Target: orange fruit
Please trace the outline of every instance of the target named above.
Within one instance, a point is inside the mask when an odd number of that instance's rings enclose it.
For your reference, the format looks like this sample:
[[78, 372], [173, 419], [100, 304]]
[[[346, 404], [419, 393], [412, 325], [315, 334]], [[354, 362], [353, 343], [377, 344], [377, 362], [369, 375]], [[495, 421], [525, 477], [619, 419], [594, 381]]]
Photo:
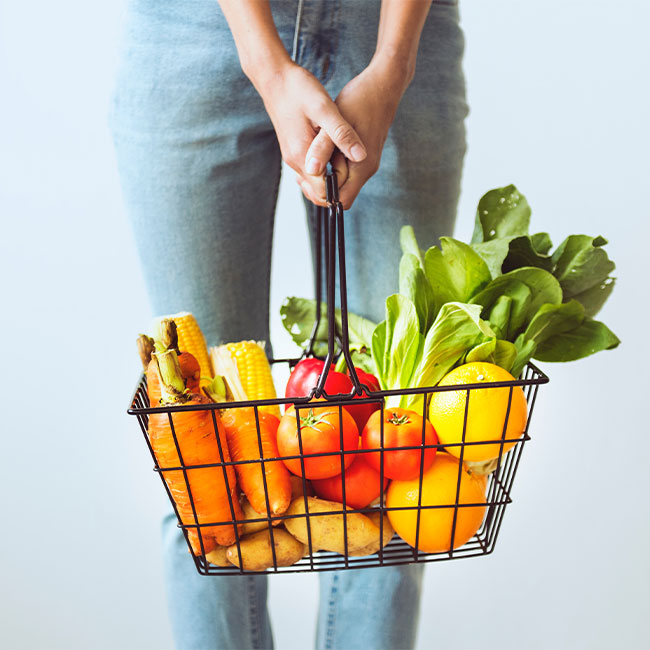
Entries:
[[[421, 506], [439, 505], [448, 507], [421, 509], [418, 545], [419, 550], [432, 553], [445, 552], [450, 551], [460, 461], [448, 454], [439, 452], [436, 456], [432, 466], [423, 473]], [[453, 547], [458, 548], [470, 540], [480, 527], [486, 511], [486, 505], [476, 506], [458, 507]], [[387, 493], [386, 507], [417, 507], [419, 494], [419, 478], [409, 480], [391, 480]], [[463, 463], [458, 504], [485, 503], [485, 494], [487, 483], [487, 477], [469, 472]], [[391, 524], [399, 536], [410, 545], [416, 547], [417, 508], [412, 510], [388, 510], [387, 514]]]
[[[467, 393], [466, 389], [456, 391], [436, 392], [432, 394], [429, 410], [429, 419], [437, 432], [441, 445], [455, 445], [446, 447], [446, 451], [459, 458], [464, 447], [463, 460], [470, 461], [486, 461], [499, 457], [502, 439], [513, 441], [503, 444], [503, 453], [509, 450], [523, 434], [527, 420], [527, 405], [524, 393], [520, 386], [514, 386], [512, 390], [512, 396], [509, 413], [508, 406], [510, 387], [475, 389], [470, 390], [465, 437], [465, 443], [486, 443], [462, 445]], [[458, 367], [447, 374], [440, 382], [440, 386], [511, 381], [516, 380], [510, 373], [497, 365], [485, 362], [471, 362]], [[508, 421], [504, 436], [504, 428], [507, 413]]]

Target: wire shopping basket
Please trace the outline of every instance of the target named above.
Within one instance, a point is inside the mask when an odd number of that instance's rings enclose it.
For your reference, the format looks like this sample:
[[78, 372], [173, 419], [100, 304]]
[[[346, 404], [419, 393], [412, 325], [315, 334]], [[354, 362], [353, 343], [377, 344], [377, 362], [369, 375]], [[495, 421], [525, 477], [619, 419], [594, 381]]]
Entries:
[[[326, 175], [328, 208], [317, 208], [316, 251], [316, 320], [309, 343], [300, 358], [271, 360], [292, 368], [302, 359], [314, 355], [314, 342], [321, 320], [322, 265], [325, 269], [328, 339], [328, 350], [318, 382], [308, 396], [259, 400], [155, 407], [149, 403], [146, 375], [139, 381], [127, 412], [137, 418], [154, 463], [154, 470], [160, 475], [199, 573], [206, 576], [341, 570], [449, 560], [490, 554], [494, 549], [525, 443], [530, 439], [529, 427], [539, 385], [549, 382], [548, 377], [530, 362], [517, 380], [457, 385], [375, 390], [361, 382], [352, 361], [349, 343], [343, 209], [338, 199], [336, 176], [331, 172]], [[346, 469], [355, 455], [369, 452], [345, 447], [343, 436], [344, 409], [368, 404], [380, 411], [379, 428], [379, 497], [365, 508], [346, 507]], [[208, 471], [228, 488], [233, 488], [234, 468], [245, 463], [257, 466], [263, 481], [266, 512], [242, 519], [235, 489], [226, 489], [230, 513], [226, 521], [208, 521], [201, 517], [192, 485]], [[501, 434], [490, 440], [477, 443], [466, 440], [470, 396], [487, 388], [507, 391], [507, 406]], [[434, 394], [453, 390], [465, 396], [461, 441], [450, 446], [426, 441], [428, 406]], [[264, 415], [261, 409], [271, 405], [294, 406], [295, 424], [300, 452], [294, 456], [264, 455], [260, 424]], [[259, 458], [231, 461], [219, 432], [222, 409], [250, 409], [257, 431]], [[219, 450], [219, 462], [183, 462], [188, 453], [176, 432], [184, 412], [201, 410], [207, 413]], [[396, 447], [385, 444], [385, 420], [392, 415], [386, 400], [406, 395], [418, 396], [418, 414], [423, 422], [419, 444]], [[320, 408], [334, 409], [339, 421], [340, 441], [338, 450], [306, 454], [303, 449], [306, 412]], [[283, 513], [271, 515], [267, 475], [271, 462], [299, 461], [300, 471], [290, 509]], [[318, 457], [336, 458], [340, 464], [341, 504], [316, 499], [306, 476], [305, 462]], [[385, 472], [388, 452], [411, 451], [420, 455], [419, 474], [401, 492], [410, 494], [410, 501], [391, 503]], [[468, 450], [475, 444], [498, 445], [498, 456], [491, 461], [490, 472], [483, 475], [478, 493], [466, 490]], [[150, 441], [149, 426], [151, 416], [164, 418], [180, 462], [172, 466], [160, 465]], [[434, 450], [439, 457], [454, 458], [448, 464], [453, 471], [446, 494], [436, 493], [436, 484], [428, 482], [424, 458]], [[328, 395], [325, 386], [328, 373], [338, 355], [344, 355], [353, 387], [349, 394]], [[506, 439], [514, 392], [521, 390], [525, 399], [525, 430], [516, 440]], [[182, 476], [182, 486], [189, 496], [191, 512], [179, 512], [169, 478]], [[235, 540], [227, 547], [216, 547], [210, 533], [222, 526], [233, 530]], [[340, 306], [340, 329], [336, 327], [335, 306], [337, 270]], [[444, 545], [434, 548], [426, 541], [432, 533], [444, 539]], [[396, 520], [406, 524], [410, 534], [397, 533], [392, 529]], [[284, 547], [287, 538], [296, 543], [290, 560]], [[242, 524], [254, 524], [257, 532], [248, 535], [243, 533]], [[467, 539], [465, 522], [469, 514], [475, 522]], [[360, 545], [359, 529], [363, 528], [365, 544]], [[334, 545], [322, 542], [326, 538], [335, 540]]]

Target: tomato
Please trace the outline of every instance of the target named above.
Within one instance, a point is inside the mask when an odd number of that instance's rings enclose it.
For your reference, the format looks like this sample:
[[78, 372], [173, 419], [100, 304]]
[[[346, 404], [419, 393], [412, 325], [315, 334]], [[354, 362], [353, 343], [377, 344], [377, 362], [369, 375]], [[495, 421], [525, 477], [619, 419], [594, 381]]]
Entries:
[[[414, 411], [398, 408], [384, 409], [383, 424], [384, 428], [383, 441], [383, 452], [369, 454], [366, 461], [379, 472], [382, 453], [384, 458], [384, 476], [392, 479], [407, 480], [419, 477], [422, 454], [421, 449], [387, 449], [398, 447], [413, 447], [422, 445], [423, 418]], [[362, 448], [371, 450], [381, 448], [381, 412], [376, 412], [369, 419], [362, 433]], [[438, 440], [436, 433], [430, 422], [424, 421], [424, 443], [428, 445], [437, 444]], [[433, 463], [436, 452], [435, 448], [424, 449], [424, 471]]]
[[[324, 366], [324, 361], [312, 357], [301, 361], [296, 365], [291, 374], [285, 390], [285, 397], [307, 397], [317, 385]], [[337, 372], [330, 368], [324, 386], [325, 391], [328, 395], [347, 394], [351, 393], [353, 389], [353, 384], [349, 376], [343, 373]], [[352, 415], [359, 430], [361, 431], [371, 414], [380, 407], [380, 401], [375, 404], [361, 404], [357, 406], [346, 406], [345, 409]], [[361, 384], [368, 386], [372, 391], [379, 390], [378, 380], [372, 375], [357, 369], [357, 375]], [[365, 391], [360, 396], [355, 394], [354, 398], [369, 397]]]
[[[349, 406], [345, 408], [353, 416], [360, 431], [362, 431], [371, 414], [381, 408], [381, 400], [375, 403], [361, 404], [357, 406]], [[357, 376], [361, 384], [366, 386], [372, 391], [380, 391], [379, 380], [373, 375], [356, 368]], [[366, 398], [371, 396], [364, 390], [361, 395], [355, 395], [354, 398]]]
[[[299, 409], [300, 431], [303, 455], [327, 453], [332, 455], [304, 458], [305, 477], [309, 479], [319, 479], [335, 476], [341, 473], [341, 428], [343, 441], [343, 450], [352, 450], [358, 448], [359, 431], [352, 417], [345, 409], [340, 409], [336, 404], [324, 402], [324, 400], [314, 400], [310, 405]], [[291, 406], [281, 419], [277, 434], [277, 443], [280, 456], [289, 456], [300, 455], [300, 448], [295, 407]], [[283, 460], [289, 470], [294, 474], [302, 476], [301, 458]], [[354, 459], [352, 454], [344, 454], [344, 468], [348, 467]]]
[[[379, 472], [368, 464], [364, 458], [369, 454], [355, 454], [353, 462], [346, 470], [344, 475], [345, 487], [345, 502], [347, 506], [357, 509], [364, 508], [380, 496], [381, 490], [380, 476]], [[343, 503], [343, 483], [341, 475], [312, 481], [312, 486], [319, 497], [340, 503]], [[385, 492], [388, 483], [388, 478], [384, 477], [383, 488]]]
[[[325, 364], [323, 360], [312, 358], [308, 358], [300, 361], [292, 371], [285, 390], [285, 397], [306, 397], [317, 385]], [[334, 395], [343, 393], [346, 394], [352, 391], [353, 385], [348, 376], [343, 373], [337, 372], [330, 368], [324, 387], [327, 394]]]

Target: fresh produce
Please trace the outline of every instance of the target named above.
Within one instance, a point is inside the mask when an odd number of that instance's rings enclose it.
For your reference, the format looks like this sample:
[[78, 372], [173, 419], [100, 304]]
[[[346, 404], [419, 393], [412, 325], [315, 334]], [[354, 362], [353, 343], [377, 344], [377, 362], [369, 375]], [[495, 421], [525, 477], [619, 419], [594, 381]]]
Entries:
[[[311, 299], [288, 297], [280, 308], [280, 313], [283, 325], [296, 344], [303, 350], [307, 347], [314, 329], [316, 313], [316, 301]], [[360, 368], [369, 373], [374, 373], [374, 367], [369, 355], [371, 337], [376, 324], [369, 320], [348, 311], [348, 326], [349, 348], [355, 368]], [[321, 303], [321, 318], [314, 342], [314, 356], [321, 358], [326, 356], [328, 349], [328, 329], [327, 308], [326, 303]], [[342, 328], [340, 309], [335, 309], [335, 341], [341, 340]], [[345, 369], [340, 358], [335, 370], [343, 372]]]
[[[197, 555], [214, 550], [219, 545], [229, 545], [236, 539], [234, 530], [232, 505], [236, 519], [242, 519], [242, 514], [236, 492], [235, 474], [231, 466], [226, 466], [227, 485], [221, 467], [188, 469], [184, 472], [179, 469], [162, 472], [183, 524], [188, 525], [215, 523], [224, 524], [201, 528], [203, 550], [195, 528], [187, 528], [192, 551]], [[178, 453], [167, 413], [153, 413], [149, 415], [149, 440], [159, 465], [162, 469], [230, 461], [225, 433], [218, 414], [216, 414], [217, 432], [223, 453], [220, 453], [211, 415], [208, 410], [175, 412], [172, 418], [176, 437], [182, 460]], [[175, 350], [153, 354], [155, 367], [149, 366], [148, 377], [156, 375], [156, 381], [149, 382], [150, 386], [159, 385], [162, 391], [161, 404], [166, 405], [197, 404], [208, 403], [208, 399], [200, 395], [187, 392]], [[195, 520], [188, 490], [188, 482], [196, 512]]]
[[[200, 393], [200, 367], [197, 360], [191, 353], [179, 350], [178, 346], [177, 329], [175, 323], [168, 319], [161, 319], [159, 324], [157, 341], [144, 334], [140, 334], [137, 340], [137, 347], [144, 370], [147, 372], [152, 361], [152, 355], [155, 350], [162, 352], [171, 349], [176, 352], [182, 375], [186, 382], [187, 390], [193, 393]], [[157, 374], [152, 365], [152, 371], [148, 375], [148, 395], [152, 406], [160, 405], [161, 393]]]
[[290, 478], [292, 490], [292, 501], [299, 497], [302, 497], [305, 492], [304, 487], [306, 488], [306, 492], [308, 496], [313, 496], [314, 492], [311, 481], [304, 479], [304, 486], [303, 485], [303, 478], [294, 474], [290, 474]]
[[[505, 454], [523, 434], [527, 420], [527, 403], [521, 386], [513, 386], [511, 400], [509, 387], [477, 389], [470, 390], [466, 424], [465, 415], [467, 400], [467, 390], [435, 392], [431, 395], [429, 418], [436, 430], [441, 443], [445, 445], [446, 451], [460, 459], [461, 452], [465, 461], [487, 461], [498, 457], [500, 453]], [[444, 386], [514, 381], [514, 377], [500, 366], [484, 362], [472, 362], [455, 368], [443, 378], [439, 385]], [[462, 445], [464, 423], [465, 427], [465, 445]], [[500, 440], [508, 441], [501, 445]]]
[[[260, 520], [264, 517], [257, 512], [256, 512], [246, 497], [244, 497], [241, 502], [241, 506], [243, 513], [244, 520], [241, 526], [241, 535], [245, 536], [263, 530], [268, 530], [269, 522], [268, 518], [265, 520]], [[278, 526], [282, 523], [281, 519], [272, 518], [270, 523], [274, 526]]]
[[229, 562], [236, 566], [240, 566], [249, 571], [261, 571], [270, 567], [274, 566], [273, 555], [273, 547], [275, 551], [275, 558], [278, 567], [289, 566], [294, 564], [303, 557], [306, 547], [285, 530], [277, 529], [273, 530], [273, 546], [271, 542], [271, 535], [267, 529], [242, 538], [239, 545], [241, 556], [236, 544], [231, 545], [227, 550], [226, 554]]
[[[420, 512], [420, 527], [417, 547], [420, 551], [434, 553], [449, 551], [452, 546], [452, 530], [455, 510], [457, 515], [453, 545], [454, 549], [464, 545], [478, 531], [485, 515], [485, 494], [487, 481], [486, 476], [468, 472], [464, 466], [460, 468], [458, 459], [440, 451], [436, 456], [432, 466], [423, 474], [421, 501], [421, 506], [448, 506], [433, 508], [422, 508]], [[415, 548], [418, 510], [418, 500], [420, 495], [419, 478], [404, 481], [394, 480], [390, 483], [387, 494], [387, 514], [397, 534], [410, 545]], [[458, 504], [477, 504], [455, 508], [459, 471], [461, 476], [458, 498]], [[390, 510], [390, 508], [414, 508], [407, 510]]]
[[[237, 474], [239, 485], [256, 512], [267, 516], [267, 494], [271, 515], [281, 514], [287, 509], [291, 501], [291, 485], [287, 468], [280, 460], [267, 460], [278, 457], [276, 416], [260, 410], [256, 411], [253, 407], [237, 407], [221, 409], [221, 419], [226, 433], [229, 450], [233, 461], [241, 463], [234, 466]], [[232, 389], [240, 381], [237, 367], [233, 363], [224, 362], [224, 357], [231, 355], [227, 349], [223, 349], [213, 357], [216, 372], [215, 379], [204, 389], [214, 402], [226, 402], [228, 393], [236, 394], [239, 388]]]
[[[343, 484], [342, 475], [312, 481], [314, 491], [321, 498], [341, 503], [345, 502], [350, 508], [361, 509], [366, 507], [379, 497], [382, 492], [382, 484], [379, 472], [367, 462], [367, 458], [371, 454], [354, 454], [352, 463], [347, 467], [344, 474], [345, 488], [345, 501], [343, 497]], [[383, 491], [388, 486], [388, 478], [384, 476]]]
[[[342, 514], [318, 514], [309, 517], [309, 528], [311, 535], [311, 546], [313, 551], [324, 549], [345, 555], [345, 544], [344, 521], [342, 512], [344, 507], [341, 503], [307, 497], [309, 515], [316, 513], [338, 512]], [[379, 529], [370, 518], [360, 513], [346, 513], [347, 531], [347, 544], [348, 552], [352, 552], [366, 547], [379, 539]], [[304, 544], [308, 545], [308, 526], [305, 514], [305, 498], [298, 498], [293, 501], [286, 514], [291, 515], [303, 515], [285, 520], [285, 527], [294, 537]]]
[[[347, 468], [353, 461], [353, 454], [341, 454], [342, 450], [354, 450], [358, 448], [359, 433], [353, 418], [346, 410], [324, 400], [315, 400], [298, 409], [299, 413], [297, 418], [294, 406], [290, 407], [281, 420], [277, 433], [277, 444], [280, 457], [299, 456], [301, 451], [304, 456], [304, 476], [309, 479], [322, 479], [340, 474], [342, 470], [341, 456], [343, 455], [343, 466]], [[287, 468], [295, 475], [302, 476], [303, 471], [300, 458], [288, 458], [283, 461]], [[308, 457], [312, 455], [322, 453], [329, 454], [324, 456]], [[298, 420], [300, 424], [300, 436], [298, 432]], [[341, 437], [343, 442], [343, 449], [341, 447]]]
[[[543, 361], [571, 361], [619, 345], [619, 340], [604, 324], [593, 319], [612, 291], [614, 284], [611, 274], [615, 268], [604, 249], [605, 238], [571, 234], [553, 253], [549, 235], [545, 233], [528, 234], [531, 210], [526, 200], [513, 185], [488, 192], [479, 202], [474, 235], [470, 245], [448, 237], [441, 238], [441, 247], [432, 246], [425, 252], [420, 249], [411, 226], [402, 227], [399, 239], [403, 253], [399, 268], [399, 293], [386, 298], [386, 318], [373, 329], [371, 322], [349, 313], [351, 346], [355, 353], [354, 364], [374, 373], [383, 390], [435, 386], [454, 366], [473, 361], [485, 361], [499, 365], [516, 377], [531, 358]], [[283, 324], [299, 344], [307, 340], [313, 328], [316, 303], [289, 297], [281, 309]], [[421, 409], [422, 395], [402, 395], [387, 398], [387, 406]], [[326, 331], [321, 323], [315, 342], [322, 345]], [[340, 330], [340, 316], [337, 312], [337, 326]]]
[[[265, 476], [271, 515], [282, 514], [288, 507], [291, 500], [291, 484], [288, 471], [282, 461], [265, 460], [263, 471], [260, 458], [278, 458], [279, 454], [274, 434], [262, 417], [256, 422], [253, 409], [248, 407], [223, 409], [221, 417], [226, 432], [230, 453], [233, 461], [259, 461], [239, 464], [235, 465], [239, 485], [258, 514], [266, 515], [267, 511], [264, 481]], [[262, 450], [262, 457], [260, 453], [260, 439]]]
[[[247, 340], [209, 348], [209, 354], [215, 374], [228, 376], [228, 386], [235, 401], [273, 399], [277, 398], [269, 363], [264, 350], [264, 342]], [[280, 411], [277, 405], [260, 406], [260, 410], [270, 413], [279, 419]]]
[[156, 318], [153, 323], [154, 338], [159, 338], [157, 335], [164, 320], [170, 320], [174, 322], [176, 327], [177, 343], [174, 348], [190, 353], [197, 361], [200, 367], [200, 371], [201, 385], [208, 383], [213, 375], [207, 349], [205, 339], [194, 316], [189, 312], [182, 312], [168, 316], [164, 316]]
[[[307, 397], [317, 385], [325, 365], [323, 360], [312, 358], [307, 358], [300, 361], [295, 367], [290, 375], [285, 392], [285, 397]], [[324, 387], [325, 392], [329, 395], [346, 394], [351, 394], [353, 390], [353, 383], [348, 374], [336, 371], [332, 368], [328, 372]], [[363, 404], [352, 406], [348, 405], [344, 408], [352, 415], [359, 430], [363, 428], [371, 413], [380, 408], [380, 400], [376, 403]], [[378, 380], [372, 375], [359, 370], [358, 375], [360, 382], [372, 390], [379, 390]], [[370, 397], [364, 390], [360, 395], [353, 395], [358, 399]]]
[[[395, 534], [395, 532], [387, 516], [384, 514], [383, 519], [382, 537], [380, 542], [379, 533], [376, 540], [364, 547], [349, 552], [349, 556], [366, 556], [377, 552], [388, 544]], [[379, 532], [380, 528], [380, 520], [381, 514], [377, 511], [366, 514], [367, 516], [375, 525]]]
[[403, 447], [417, 447], [421, 445], [436, 445], [438, 440], [434, 427], [414, 411], [395, 407], [383, 411], [374, 413], [366, 424], [362, 434], [362, 448], [370, 450], [382, 450], [382, 418], [383, 420], [383, 451], [375, 451], [364, 456], [368, 464], [374, 468], [377, 472], [381, 471], [382, 455], [384, 477], [404, 480], [419, 477], [421, 465], [426, 469], [433, 463], [437, 448], [413, 449], [399, 449]]
[[231, 564], [227, 557], [228, 546], [218, 546], [217, 548], [205, 554], [208, 562], [216, 566], [225, 567], [231, 566]]

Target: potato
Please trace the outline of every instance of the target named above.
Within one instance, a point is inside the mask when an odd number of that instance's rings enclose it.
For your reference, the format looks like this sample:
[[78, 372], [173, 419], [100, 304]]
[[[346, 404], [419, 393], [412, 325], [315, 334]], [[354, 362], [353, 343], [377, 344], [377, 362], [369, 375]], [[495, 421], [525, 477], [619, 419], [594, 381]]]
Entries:
[[[380, 512], [374, 512], [367, 515], [369, 519], [373, 522], [377, 529], [376, 535], [373, 542], [362, 548], [350, 551], [349, 556], [363, 556], [370, 555], [379, 551], [380, 545], [379, 541], [380, 525]], [[381, 547], [386, 546], [394, 536], [395, 532], [387, 516], [384, 514], [383, 521], [383, 531]]]
[[[241, 555], [243, 559], [243, 569], [253, 571], [260, 571], [273, 566], [273, 554], [271, 544], [270, 534], [268, 530], [264, 530], [244, 537], [240, 541]], [[281, 529], [275, 529], [273, 533], [277, 566], [290, 566], [302, 558], [304, 553], [304, 545], [287, 532]], [[236, 543], [228, 548], [226, 554], [229, 561], [236, 566], [240, 566], [240, 559]]]
[[[268, 530], [268, 518], [264, 521], [247, 523], [247, 522], [242, 524], [240, 535], [249, 535], [262, 530]], [[266, 515], [262, 515], [256, 512], [247, 499], [243, 497], [241, 504], [242, 510], [244, 515], [244, 519], [257, 519], [266, 518]], [[283, 520], [279, 519], [278, 520], [272, 519], [272, 525], [275, 526], [281, 524]]]
[[228, 547], [224, 546], [218, 546], [216, 549], [206, 554], [206, 558], [208, 562], [214, 565], [222, 567], [227, 567], [231, 565], [231, 564], [227, 558], [226, 553]]
[[[312, 550], [320, 549], [345, 554], [345, 541], [343, 527], [343, 514], [309, 516], [311, 535]], [[347, 525], [347, 531], [348, 551], [361, 549], [373, 543], [379, 536], [379, 531], [371, 519], [360, 513], [351, 513], [346, 515]], [[308, 537], [306, 516], [285, 519], [285, 528], [299, 541], [308, 546]], [[319, 513], [331, 511], [342, 511], [343, 504], [308, 496], [309, 513]], [[304, 498], [300, 497], [292, 502], [286, 514], [291, 515], [305, 515], [305, 505]]]

